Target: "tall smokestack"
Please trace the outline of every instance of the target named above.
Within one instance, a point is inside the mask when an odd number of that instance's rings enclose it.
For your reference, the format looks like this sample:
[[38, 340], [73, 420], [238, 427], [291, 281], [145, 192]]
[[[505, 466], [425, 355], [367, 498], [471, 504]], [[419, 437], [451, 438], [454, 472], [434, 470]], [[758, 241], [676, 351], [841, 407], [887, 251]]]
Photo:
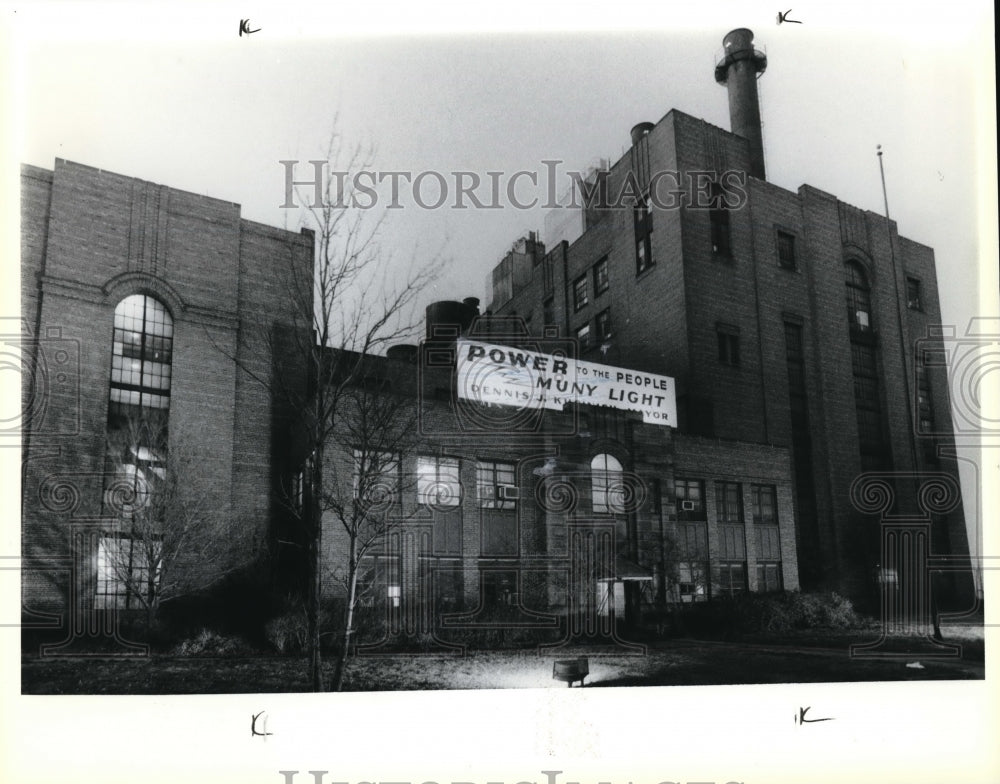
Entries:
[[740, 27], [728, 33], [723, 40], [725, 57], [715, 68], [715, 78], [718, 83], [727, 85], [732, 132], [747, 139], [750, 147], [750, 174], [761, 179], [765, 178], [763, 147], [758, 93], [756, 81], [758, 75], [766, 69], [767, 61], [765, 54], [753, 47], [753, 31]]

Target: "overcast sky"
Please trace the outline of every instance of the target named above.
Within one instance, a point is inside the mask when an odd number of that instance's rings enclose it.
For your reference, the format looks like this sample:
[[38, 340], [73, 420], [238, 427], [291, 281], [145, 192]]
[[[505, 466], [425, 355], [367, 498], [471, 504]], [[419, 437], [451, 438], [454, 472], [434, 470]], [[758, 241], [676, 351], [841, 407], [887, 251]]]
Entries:
[[[585, 168], [598, 157], [617, 159], [627, 147], [632, 124], [660, 119], [671, 107], [729, 129], [726, 91], [712, 77], [726, 31], [750, 26], [770, 63], [760, 82], [767, 179], [792, 191], [805, 182], [862, 208], [883, 211], [875, 145], [884, 147], [890, 209], [901, 234], [935, 248], [944, 320], [963, 333], [970, 317], [996, 314], [995, 108], [992, 5], [984, 2], [793, 4], [791, 16], [804, 24], [776, 24], [777, 5], [757, 2], [694, 4], [679, 10], [666, 1], [646, 5], [506, 3], [473, 14], [474, 2], [427, 7], [417, 2], [394, 5], [236, 5], [43, 3], [4, 5], [0, 37], [8, 136], [4, 149], [5, 172], [20, 162], [51, 168], [56, 157], [239, 203], [246, 218], [297, 229], [300, 215], [284, 209], [283, 160], [323, 158], [334, 115], [346, 140], [377, 144], [376, 167], [386, 170], [542, 171], [542, 160], [559, 159], [569, 168]], [[450, 272], [428, 299], [483, 296], [485, 275], [520, 234], [544, 227], [541, 210], [424, 210], [414, 207], [396, 211], [384, 240], [404, 260], [444, 256]], [[948, 736], [951, 726], [936, 727], [932, 740], [899, 737], [900, 749], [954, 748], [974, 735]], [[976, 524], [970, 497], [977, 480], [965, 471], [966, 514]], [[108, 712], [101, 716], [111, 738], [126, 730]], [[7, 239], [7, 273], [17, 262], [16, 240]], [[16, 312], [16, 287], [2, 294], [7, 313]], [[314, 758], [291, 758], [271, 766], [301, 768]], [[248, 17], [256, 34], [238, 37], [239, 19]], [[16, 178], [8, 177], [6, 194], [16, 203]], [[16, 551], [16, 530], [8, 525], [5, 542]], [[26, 726], [55, 727], [49, 714]], [[92, 745], [72, 758], [94, 761]], [[601, 724], [601, 736], [614, 737], [616, 726]], [[148, 770], [148, 759], [134, 762], [137, 774]], [[756, 737], [747, 722], [738, 735]], [[65, 727], [65, 743], [80, 733]], [[735, 767], [724, 774], [752, 778]], [[264, 765], [250, 755], [240, 763]]]
[[[564, 161], [559, 171], [584, 169], [600, 157], [615, 160], [628, 148], [630, 126], [677, 109], [728, 129], [727, 91], [712, 78], [724, 33], [737, 26], [752, 27], [769, 63], [759, 82], [768, 180], [791, 190], [806, 182], [863, 208], [883, 211], [875, 145], [883, 145], [890, 212], [903, 235], [935, 248], [944, 321], [963, 332], [971, 316], [996, 312], [984, 297], [996, 295], [995, 246], [984, 255], [979, 234], [996, 216], [976, 184], [989, 179], [995, 138], [976, 130], [994, 108], [988, 6], [954, 4], [950, 13], [912, 5], [898, 17], [891, 6], [796, 7], [792, 16], [804, 23], [777, 25], [772, 5], [747, 3], [684, 14], [659, 7], [617, 17], [617, 31], [581, 8], [549, 16], [537, 11], [531, 35], [511, 17], [478, 20], [452, 16], [346, 13], [233, 10], [95, 11], [93, 6], [22, 8], [14, 54], [14, 103], [20, 110], [18, 160], [50, 168], [57, 157], [240, 203], [245, 218], [298, 229], [301, 211], [283, 209], [285, 168], [278, 161], [297, 159], [296, 178], [310, 177], [309, 159], [324, 159], [333, 128], [350, 144], [375, 145], [374, 170], [420, 172], [503, 172], [503, 184], [518, 170], [537, 172], [540, 188], [518, 187], [519, 199], [544, 198], [545, 160]], [[484, 296], [486, 274], [521, 234], [544, 226], [544, 209], [486, 209], [421, 209], [404, 184], [400, 204], [386, 225], [384, 244], [404, 265], [442, 256], [449, 272], [426, 300]], [[371, 25], [397, 23], [422, 34], [377, 31]], [[506, 32], [440, 31], [453, 26], [509, 28]], [[437, 186], [429, 179], [421, 192], [424, 204], [436, 200]], [[248, 16], [256, 34], [238, 36], [239, 18]], [[487, 185], [476, 192], [489, 203]]]

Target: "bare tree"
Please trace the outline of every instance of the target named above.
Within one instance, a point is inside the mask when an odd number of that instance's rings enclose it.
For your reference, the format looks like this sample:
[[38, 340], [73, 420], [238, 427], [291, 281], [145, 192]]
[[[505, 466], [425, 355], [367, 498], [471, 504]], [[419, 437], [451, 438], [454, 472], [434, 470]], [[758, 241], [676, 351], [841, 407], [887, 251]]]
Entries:
[[[346, 504], [329, 485], [335, 484], [336, 466], [327, 456], [359, 448], [365, 456], [362, 477], [379, 474], [379, 460], [371, 457], [379, 451], [398, 452], [384, 443], [396, 429], [401, 413], [398, 403], [384, 404], [365, 387], [373, 360], [392, 344], [414, 338], [419, 322], [418, 299], [436, 277], [441, 266], [436, 260], [422, 265], [411, 259], [398, 263], [381, 245], [384, 212], [355, 206], [371, 203], [365, 192], [356, 198], [352, 178], [329, 177], [322, 186], [323, 201], [314, 203], [312, 189], [296, 194], [304, 209], [304, 223], [315, 235], [315, 264], [308, 274], [295, 261], [294, 251], [289, 250], [288, 295], [292, 304], [292, 325], [280, 346], [272, 332], [269, 339], [273, 352], [300, 366], [308, 378], [308, 385], [288, 384], [281, 372], [264, 382], [296, 412], [305, 483], [309, 490], [300, 504], [292, 497], [285, 498], [296, 522], [306, 555], [309, 674], [312, 690], [325, 690], [320, 646], [323, 587], [323, 514], [330, 511], [350, 535], [348, 594], [342, 651], [349, 647], [359, 555], [370, 550], [369, 539], [376, 531], [369, 503]], [[371, 167], [372, 149], [348, 145], [335, 131], [326, 150], [331, 171], [357, 172]], [[334, 679], [338, 687], [342, 676], [342, 658]], [[357, 432], [357, 422], [363, 422], [364, 432]], [[366, 501], [367, 491], [358, 496]]]
[[404, 469], [404, 463], [415, 444], [416, 408], [414, 397], [398, 387], [408, 387], [411, 380], [375, 371], [341, 399], [341, 422], [336, 434], [337, 443], [350, 450], [337, 464], [343, 468], [340, 474], [328, 472], [329, 481], [315, 501], [325, 516], [334, 522], [333, 539], [343, 547], [327, 572], [343, 591], [344, 603], [338, 634], [338, 652], [330, 687], [334, 692], [341, 689], [347, 662], [353, 651], [360, 594], [359, 583], [365, 561], [370, 555], [381, 552], [391, 534], [399, 528], [413, 512], [402, 504], [403, 496], [415, 482], [415, 476]]
[[113, 514], [114, 524], [102, 539], [98, 554], [98, 601], [107, 609], [131, 608], [144, 610], [147, 630], [151, 630], [163, 603], [208, 587], [244, 563], [237, 553], [232, 552], [231, 518], [226, 510], [212, 510], [206, 495], [198, 489], [198, 464], [182, 444], [176, 442], [168, 449], [165, 413], [155, 409], [140, 409], [136, 415], [120, 419], [107, 435], [107, 448], [110, 472], [105, 491], [105, 507]]

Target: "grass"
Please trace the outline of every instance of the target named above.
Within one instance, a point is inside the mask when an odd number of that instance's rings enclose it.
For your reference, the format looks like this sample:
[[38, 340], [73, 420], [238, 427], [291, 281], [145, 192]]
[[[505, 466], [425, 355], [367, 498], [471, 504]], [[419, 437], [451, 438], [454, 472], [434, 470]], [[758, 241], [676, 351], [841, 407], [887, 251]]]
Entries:
[[[659, 685], [712, 685], [768, 683], [983, 679], [981, 628], [967, 632], [962, 658], [940, 659], [920, 639], [898, 637], [890, 640], [899, 656], [888, 660], [861, 659], [848, 654], [850, 644], [878, 640], [877, 632], [836, 635], [812, 633], [790, 634], [738, 643], [677, 640], [654, 644], [642, 655], [627, 655], [620, 651], [566, 649], [540, 656], [537, 651], [477, 652], [464, 655], [424, 654], [363, 655], [351, 659], [345, 678], [345, 691], [528, 688], [567, 688], [551, 678], [553, 660], [585, 654], [591, 659], [587, 687]], [[306, 659], [299, 657], [210, 657], [154, 655], [140, 658], [89, 657], [65, 658], [26, 656], [22, 659], [22, 692], [26, 694], [155, 694], [308, 692]], [[920, 661], [921, 668], [905, 666]]]

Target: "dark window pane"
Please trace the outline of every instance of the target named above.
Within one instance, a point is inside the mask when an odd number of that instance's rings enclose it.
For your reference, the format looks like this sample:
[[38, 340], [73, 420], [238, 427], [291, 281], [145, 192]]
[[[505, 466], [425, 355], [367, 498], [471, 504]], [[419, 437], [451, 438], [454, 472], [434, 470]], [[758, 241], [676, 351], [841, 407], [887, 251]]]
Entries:
[[778, 230], [777, 235], [777, 247], [779, 264], [788, 269], [796, 269], [795, 244], [795, 236]]
[[609, 283], [608, 261], [606, 257], [598, 262], [594, 268], [594, 277], [595, 293], [600, 294], [607, 290]]

